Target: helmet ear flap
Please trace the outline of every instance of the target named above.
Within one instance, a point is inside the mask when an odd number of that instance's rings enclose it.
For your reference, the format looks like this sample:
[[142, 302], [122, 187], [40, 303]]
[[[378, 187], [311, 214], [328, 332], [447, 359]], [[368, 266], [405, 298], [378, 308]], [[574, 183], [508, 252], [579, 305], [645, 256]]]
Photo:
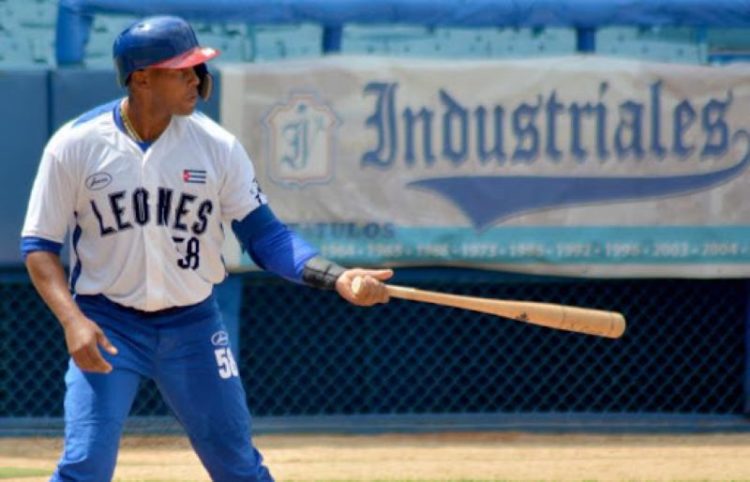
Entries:
[[209, 99], [213, 88], [213, 79], [206, 66], [204, 62], [195, 66], [194, 69], [199, 79], [198, 92], [200, 96], [204, 101]]
[[211, 74], [207, 72], [204, 76], [199, 85], [198, 90], [199, 94], [204, 101], [208, 100], [212, 92], [213, 88], [213, 79]]

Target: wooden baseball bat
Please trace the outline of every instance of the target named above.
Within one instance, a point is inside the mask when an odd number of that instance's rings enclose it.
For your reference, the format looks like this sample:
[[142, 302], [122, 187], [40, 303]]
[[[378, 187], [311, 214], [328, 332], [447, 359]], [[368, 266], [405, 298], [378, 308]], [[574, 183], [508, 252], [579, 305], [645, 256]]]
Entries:
[[[557, 304], [485, 298], [457, 295], [386, 284], [386, 289], [391, 297], [415, 301], [430, 303], [475, 311], [551, 328], [610, 338], [618, 338], [625, 332], [626, 324], [624, 316], [618, 312], [590, 309]], [[358, 277], [353, 280], [352, 289], [356, 294], [361, 288], [362, 279]]]

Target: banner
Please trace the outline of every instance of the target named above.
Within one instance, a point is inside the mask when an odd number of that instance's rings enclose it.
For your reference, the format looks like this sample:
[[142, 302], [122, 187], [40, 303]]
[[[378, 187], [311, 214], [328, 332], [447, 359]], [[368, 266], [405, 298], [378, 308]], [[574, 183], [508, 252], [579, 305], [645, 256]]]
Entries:
[[[649, 63], [582, 56], [578, 57], [513, 61], [426, 60], [347, 57], [221, 67], [221, 122], [241, 140], [253, 160], [259, 181], [276, 215], [321, 249], [322, 254], [347, 265], [451, 265], [538, 273], [603, 277], [674, 276], [697, 277], [737, 277], [750, 275], [750, 179], [745, 172], [750, 158], [750, 67], [711, 67]], [[226, 259], [233, 269], [251, 264], [235, 243], [227, 248]]]

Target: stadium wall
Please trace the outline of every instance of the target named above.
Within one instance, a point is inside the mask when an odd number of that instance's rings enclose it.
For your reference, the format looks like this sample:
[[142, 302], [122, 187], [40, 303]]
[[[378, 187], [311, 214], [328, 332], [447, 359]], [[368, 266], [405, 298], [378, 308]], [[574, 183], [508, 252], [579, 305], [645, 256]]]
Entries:
[[[250, 407], [257, 417], [256, 431], [491, 429], [748, 431], [750, 388], [749, 280], [595, 280], [536, 277], [455, 269], [402, 269], [396, 277], [399, 283], [472, 295], [539, 300], [606, 308], [619, 306], [630, 322], [629, 332], [619, 343], [536, 328], [444, 308], [399, 302], [365, 311], [347, 306], [333, 295], [291, 285], [259, 273], [233, 274], [218, 292], [234, 332]], [[6, 148], [0, 157], [6, 172], [0, 192], [5, 214], [0, 218], [2, 275], [0, 284], [0, 434], [59, 432], [61, 424], [63, 380], [66, 358], [62, 333], [35, 293], [20, 265], [18, 236], [30, 187], [44, 143], [55, 129], [79, 113], [121, 94], [110, 70], [58, 69], [0, 71], [0, 100], [8, 113], [0, 121], [0, 140]], [[677, 23], [743, 26], [747, 15], [736, 15], [740, 2], [712, 2], [711, 15], [687, 2], [643, 2], [642, 16], [624, 20], [640, 23], [671, 24]], [[344, 18], [342, 2], [327, 2], [328, 8], [282, 11], [267, 7], [257, 19], [280, 23], [311, 20], [327, 22], [326, 46], [335, 48], [340, 22], [360, 19], [405, 21], [424, 18], [418, 7], [398, 19], [362, 7]], [[580, 26], [579, 48], [593, 50], [589, 35], [598, 22], [605, 25], [617, 13], [606, 8], [592, 16], [574, 8], [576, 15], [513, 17], [514, 13], [496, 9], [496, 15], [429, 17], [437, 24], [476, 25], [476, 21], [456, 19], [478, 18], [494, 25], [514, 18], [517, 25], [572, 23]], [[79, 47], [85, 43], [86, 18], [101, 12], [153, 13], [180, 10], [176, 2], [78, 2], [61, 0], [60, 8], [78, 24]], [[172, 425], [153, 385], [146, 383], [132, 414], [150, 421], [137, 431], [168, 431]], [[203, 110], [220, 121], [218, 94]], [[592, 7], [592, 2], [568, 2], [579, 9]], [[498, 2], [477, 2], [485, 9]], [[197, 9], [188, 16], [210, 15]]]

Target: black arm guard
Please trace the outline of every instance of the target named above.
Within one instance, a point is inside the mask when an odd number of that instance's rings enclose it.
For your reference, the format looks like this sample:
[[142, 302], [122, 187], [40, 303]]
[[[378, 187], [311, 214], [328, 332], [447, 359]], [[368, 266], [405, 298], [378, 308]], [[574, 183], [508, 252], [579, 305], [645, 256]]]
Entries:
[[307, 261], [303, 268], [302, 281], [306, 284], [313, 287], [322, 289], [331, 290], [335, 288], [336, 281], [341, 274], [347, 269], [331, 261], [319, 256], [315, 256]]

